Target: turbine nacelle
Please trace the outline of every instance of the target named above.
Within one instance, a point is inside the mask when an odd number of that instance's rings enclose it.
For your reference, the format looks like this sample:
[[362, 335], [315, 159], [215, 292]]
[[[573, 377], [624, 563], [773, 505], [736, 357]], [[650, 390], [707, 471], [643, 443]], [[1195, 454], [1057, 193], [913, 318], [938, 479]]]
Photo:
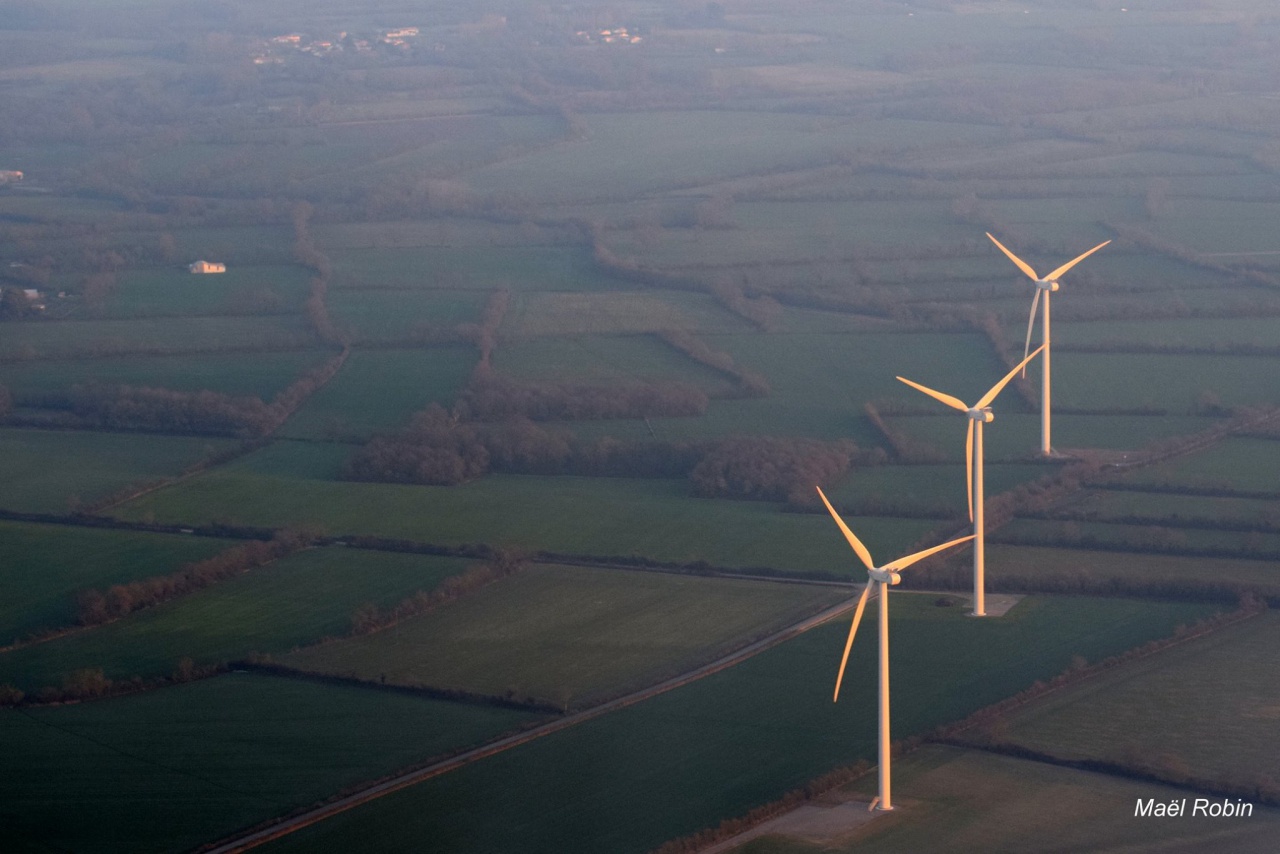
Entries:
[[968, 418], [974, 421], [978, 421], [984, 423], [991, 423], [994, 418], [991, 408], [987, 407], [980, 408], [974, 407], [966, 410], [966, 414]]
[[1034, 284], [1038, 289], [1051, 292], [1057, 292], [1060, 287], [1058, 280], [1038, 279]]
[[869, 576], [874, 581], [892, 586], [900, 585], [901, 577], [898, 572], [890, 570], [874, 569], [868, 571]]

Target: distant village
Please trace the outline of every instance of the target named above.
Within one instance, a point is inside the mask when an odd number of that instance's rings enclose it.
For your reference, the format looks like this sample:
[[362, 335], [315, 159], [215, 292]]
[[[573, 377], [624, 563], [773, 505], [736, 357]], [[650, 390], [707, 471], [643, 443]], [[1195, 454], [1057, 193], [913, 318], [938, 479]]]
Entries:
[[420, 36], [420, 28], [411, 26], [390, 29], [369, 37], [357, 37], [348, 32], [341, 32], [332, 40], [310, 38], [299, 33], [282, 34], [271, 38], [253, 58], [254, 64], [263, 65], [284, 63], [286, 55], [299, 53], [320, 56], [346, 52], [367, 53], [386, 48], [405, 50]]

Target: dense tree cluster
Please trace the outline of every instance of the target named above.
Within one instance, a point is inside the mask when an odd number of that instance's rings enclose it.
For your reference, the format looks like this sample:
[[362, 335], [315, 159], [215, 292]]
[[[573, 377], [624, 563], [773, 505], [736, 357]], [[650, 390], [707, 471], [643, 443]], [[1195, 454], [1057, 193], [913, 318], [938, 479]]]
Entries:
[[210, 391], [189, 392], [160, 388], [119, 385], [75, 385], [65, 397], [65, 406], [86, 425], [106, 429], [144, 429], [178, 433], [256, 434], [264, 431], [272, 421], [270, 407], [259, 398], [251, 396], [236, 396]]
[[343, 474], [349, 479], [385, 482], [453, 485], [482, 475], [491, 470], [521, 473], [645, 477], [689, 477], [697, 494], [709, 497], [788, 501], [803, 506], [810, 503], [809, 493], [815, 484], [831, 484], [844, 475], [852, 464], [878, 464], [886, 458], [882, 450], [863, 451], [847, 439], [833, 442], [796, 438], [732, 438], [689, 442], [623, 441], [609, 437], [583, 441], [564, 431], [550, 430], [519, 417], [496, 423], [466, 422], [435, 404], [415, 417], [407, 431], [376, 437], [348, 461]]
[[879, 461], [874, 453], [862, 454], [856, 444], [848, 440], [828, 442], [810, 439], [759, 437], [728, 438], [716, 443], [691, 472], [689, 477], [696, 495], [708, 497], [787, 501], [800, 505], [809, 504], [815, 485], [831, 485], [845, 475], [856, 457], [868, 462]]
[[186, 565], [176, 572], [111, 586], [105, 590], [89, 589], [76, 594], [77, 622], [85, 626], [97, 625], [199, 590], [304, 548], [315, 538], [310, 534], [285, 529], [268, 541], [253, 541], [236, 546], [210, 558]]

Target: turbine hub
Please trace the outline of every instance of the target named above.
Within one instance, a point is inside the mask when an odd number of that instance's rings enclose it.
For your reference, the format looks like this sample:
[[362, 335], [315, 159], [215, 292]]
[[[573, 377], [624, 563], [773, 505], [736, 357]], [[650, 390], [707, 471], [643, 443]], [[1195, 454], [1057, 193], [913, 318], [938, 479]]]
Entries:
[[966, 413], [971, 420], [978, 421], [984, 423], [989, 423], [993, 421], [994, 417], [990, 407], [985, 407], [980, 409], [975, 408], [968, 409]]
[[893, 586], [900, 584], [901, 579], [900, 575], [896, 571], [875, 569], [869, 571], [870, 577], [877, 582]]
[[1042, 280], [1037, 280], [1036, 285], [1039, 289], [1051, 292], [1055, 292], [1058, 291], [1060, 286], [1058, 280]]

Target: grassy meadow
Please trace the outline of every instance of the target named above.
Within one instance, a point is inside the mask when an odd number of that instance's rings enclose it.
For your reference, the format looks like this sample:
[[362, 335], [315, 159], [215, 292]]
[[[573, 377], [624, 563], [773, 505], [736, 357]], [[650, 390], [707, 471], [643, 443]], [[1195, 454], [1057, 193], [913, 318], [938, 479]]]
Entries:
[[185, 850], [323, 798], [347, 786], [495, 737], [532, 721], [530, 713], [241, 673], [235, 673], [158, 691], [92, 703], [23, 710], [0, 710], [0, 740], [8, 757], [0, 774], [0, 820], [6, 828], [6, 847], [17, 852], [59, 849], [121, 852]]
[[531, 696], [565, 706], [582, 707], [597, 699], [678, 674], [853, 595], [849, 589], [755, 581], [714, 579], [629, 571], [538, 565], [457, 601], [373, 635], [304, 648], [280, 659], [283, 664], [305, 670], [408, 685], [423, 685], [495, 695]]

